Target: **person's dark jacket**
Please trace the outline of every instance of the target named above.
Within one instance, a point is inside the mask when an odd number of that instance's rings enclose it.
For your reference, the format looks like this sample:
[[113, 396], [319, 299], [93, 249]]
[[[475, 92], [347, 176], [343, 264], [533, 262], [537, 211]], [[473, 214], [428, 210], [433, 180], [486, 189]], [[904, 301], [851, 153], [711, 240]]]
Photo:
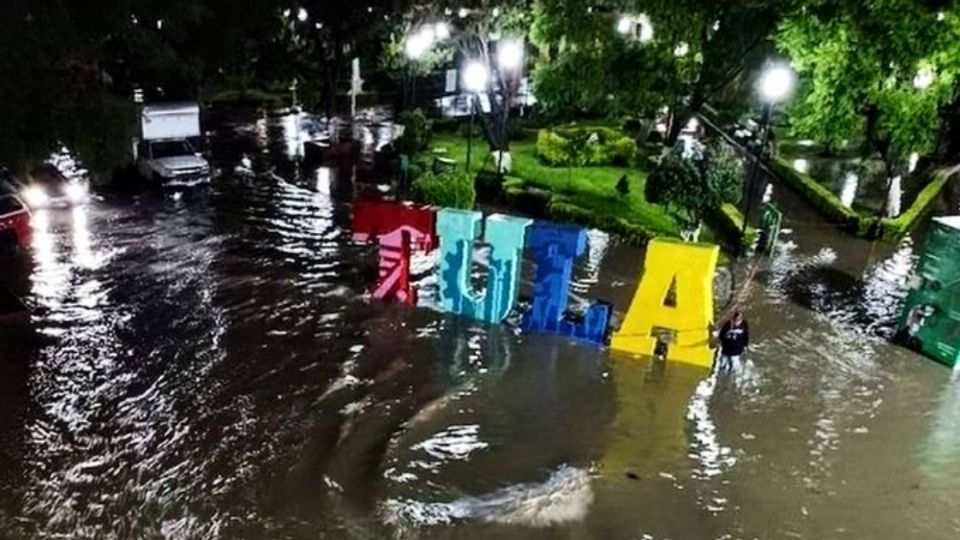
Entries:
[[749, 344], [749, 326], [746, 320], [743, 320], [740, 325], [734, 327], [732, 321], [727, 321], [723, 326], [720, 333], [721, 349], [721, 353], [728, 356], [740, 356]]

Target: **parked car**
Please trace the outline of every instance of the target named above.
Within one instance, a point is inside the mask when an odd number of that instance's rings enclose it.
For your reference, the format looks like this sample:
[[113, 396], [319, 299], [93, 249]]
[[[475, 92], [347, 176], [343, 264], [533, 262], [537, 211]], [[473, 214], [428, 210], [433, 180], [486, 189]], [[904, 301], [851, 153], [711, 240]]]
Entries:
[[[0, 184], [0, 256], [8, 256], [16, 254], [20, 249], [25, 248], [31, 241], [31, 229], [30, 225], [31, 215], [28, 206], [16, 195], [15, 191], [10, 191], [4, 186]], [[7, 183], [1, 180], [0, 182]]]
[[0, 194], [17, 193], [18, 191], [16, 188], [18, 184], [10, 171], [4, 167], [0, 167]]
[[89, 186], [85, 181], [76, 179], [69, 179], [59, 171], [56, 166], [48, 163], [39, 166], [31, 171], [27, 180], [21, 189], [22, 197], [32, 209], [47, 208], [66, 208], [88, 203], [89, 197]]

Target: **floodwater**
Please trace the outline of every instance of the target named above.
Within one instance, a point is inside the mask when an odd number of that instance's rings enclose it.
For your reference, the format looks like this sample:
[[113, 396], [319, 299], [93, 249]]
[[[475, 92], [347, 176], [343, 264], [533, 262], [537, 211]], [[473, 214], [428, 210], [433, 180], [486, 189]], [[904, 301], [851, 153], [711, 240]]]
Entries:
[[[735, 270], [756, 347], [735, 372], [716, 377], [685, 365], [630, 359], [554, 337], [521, 335], [510, 327], [474, 323], [424, 307], [413, 309], [374, 303], [364, 293], [377, 268], [374, 249], [350, 241], [349, 200], [364, 188], [351, 167], [314, 168], [299, 161], [295, 119], [219, 118], [210, 141], [221, 173], [209, 187], [180, 192], [102, 191], [88, 208], [36, 214], [32, 258], [0, 267], [0, 277], [33, 308], [34, 337], [6, 331], [0, 337], [0, 538], [544, 538], [625, 539], [752, 538], [956, 538], [960, 533], [960, 382], [945, 368], [887, 343], [916, 248], [912, 240], [886, 247], [844, 237], [821, 225], [787, 193], [774, 194], [787, 214], [783, 250], [766, 264]], [[631, 298], [642, 263], [642, 251], [594, 231], [577, 271], [574, 296], [611, 300], [621, 315]], [[429, 290], [431, 258], [418, 260], [418, 279]]]

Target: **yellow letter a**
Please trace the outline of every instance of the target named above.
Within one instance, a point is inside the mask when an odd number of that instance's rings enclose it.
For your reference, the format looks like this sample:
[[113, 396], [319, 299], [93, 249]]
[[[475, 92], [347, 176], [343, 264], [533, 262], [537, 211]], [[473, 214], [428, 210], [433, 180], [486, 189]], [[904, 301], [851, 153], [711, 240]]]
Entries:
[[[611, 349], [638, 355], [652, 355], [657, 342], [652, 332], [655, 327], [676, 331], [676, 341], [669, 346], [668, 359], [710, 368], [713, 358], [709, 343], [709, 328], [713, 315], [713, 279], [720, 249], [713, 245], [683, 243], [659, 239], [649, 242], [646, 256], [644, 274], [620, 329], [611, 339]], [[675, 283], [675, 306], [664, 305], [671, 287]]]

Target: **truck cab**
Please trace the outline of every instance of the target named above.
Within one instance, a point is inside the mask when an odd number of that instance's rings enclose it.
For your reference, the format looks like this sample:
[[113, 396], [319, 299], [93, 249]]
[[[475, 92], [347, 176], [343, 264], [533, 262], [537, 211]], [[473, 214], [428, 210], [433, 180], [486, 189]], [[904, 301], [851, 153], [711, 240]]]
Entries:
[[211, 169], [209, 163], [194, 148], [189, 139], [200, 137], [199, 106], [195, 104], [166, 104], [144, 106], [141, 116], [142, 139], [136, 142], [134, 149], [137, 170], [144, 179], [164, 185], [174, 185], [194, 184], [210, 181]]

